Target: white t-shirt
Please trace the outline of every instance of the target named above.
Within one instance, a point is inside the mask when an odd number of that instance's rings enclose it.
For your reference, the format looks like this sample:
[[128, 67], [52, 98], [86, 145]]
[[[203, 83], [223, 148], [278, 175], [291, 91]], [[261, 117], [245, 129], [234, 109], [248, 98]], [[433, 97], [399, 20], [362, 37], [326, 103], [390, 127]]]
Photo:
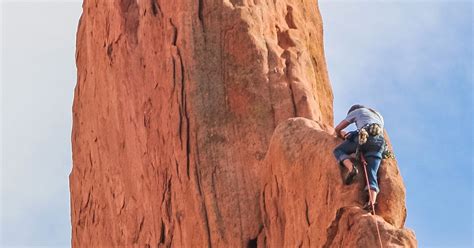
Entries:
[[350, 123], [354, 123], [354, 121], [356, 125], [359, 130], [363, 127], [369, 124], [375, 123], [380, 125], [383, 130], [384, 122], [382, 115], [374, 110], [372, 111], [366, 108], [360, 108], [355, 110], [354, 110], [348, 114], [345, 120]]

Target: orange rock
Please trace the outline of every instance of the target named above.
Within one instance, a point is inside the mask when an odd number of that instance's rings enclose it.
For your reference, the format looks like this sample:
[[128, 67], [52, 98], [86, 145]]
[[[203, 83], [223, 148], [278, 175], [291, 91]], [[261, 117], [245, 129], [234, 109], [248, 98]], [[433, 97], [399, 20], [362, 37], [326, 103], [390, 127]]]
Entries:
[[375, 217], [361, 209], [368, 196], [364, 191], [365, 181], [363, 174], [359, 174], [355, 183], [349, 186], [343, 185], [341, 170], [332, 154], [333, 150], [341, 140], [323, 131], [318, 123], [304, 118], [292, 118], [278, 126], [272, 138], [264, 164], [271, 169], [265, 180], [261, 206], [264, 219], [263, 237], [268, 247], [378, 247], [378, 241], [375, 223], [378, 222], [384, 247], [416, 247], [416, 241], [413, 232], [403, 228], [406, 216], [404, 187], [395, 160], [384, 160], [379, 172], [381, 192], [378, 198], [379, 205], [376, 211], [380, 216]]
[[[78, 74], [73, 110], [73, 168], [70, 178], [72, 235], [72, 247], [211, 247], [236, 247], [265, 245], [265, 239], [257, 237], [268, 234], [268, 239], [273, 238], [271, 231], [280, 227], [265, 224], [269, 212], [261, 212], [263, 186], [273, 173], [265, 159], [275, 126], [291, 117], [303, 117], [318, 121], [320, 129], [330, 131], [333, 124], [332, 93], [327, 74], [322, 41], [322, 21], [315, 1], [239, 1], [233, 0], [215, 1], [203, 0], [195, 1], [133, 0], [99, 1], [85, 0], [78, 31], [76, 55]], [[398, 210], [384, 213], [396, 225], [404, 225]], [[333, 220], [336, 209], [325, 219]], [[392, 194], [403, 194], [403, 187]], [[334, 162], [330, 154], [325, 161]], [[282, 201], [276, 196], [272, 201]]]

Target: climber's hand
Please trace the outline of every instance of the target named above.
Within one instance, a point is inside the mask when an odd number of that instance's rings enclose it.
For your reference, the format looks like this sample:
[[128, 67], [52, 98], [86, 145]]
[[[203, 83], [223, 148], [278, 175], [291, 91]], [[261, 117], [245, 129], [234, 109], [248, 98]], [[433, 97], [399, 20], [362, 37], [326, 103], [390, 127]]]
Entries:
[[344, 129], [349, 125], [351, 124], [348, 121], [344, 120], [342, 121], [335, 127], [335, 131], [337, 136], [344, 139], [344, 138], [346, 134], [346, 132], [342, 130]]
[[351, 134], [351, 132], [346, 132], [344, 136], [345, 141], [346, 140], [350, 138]]
[[348, 134], [346, 131], [342, 130], [338, 133], [338, 135], [339, 137], [345, 139], [346, 139], [346, 138]]

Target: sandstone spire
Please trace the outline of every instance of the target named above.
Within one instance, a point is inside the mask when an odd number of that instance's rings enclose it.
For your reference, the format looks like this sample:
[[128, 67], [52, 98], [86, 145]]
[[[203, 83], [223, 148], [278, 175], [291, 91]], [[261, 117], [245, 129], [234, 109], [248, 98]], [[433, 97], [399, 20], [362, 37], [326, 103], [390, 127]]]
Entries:
[[[357, 207], [360, 185], [345, 189], [336, 175], [340, 171], [330, 153], [338, 141], [327, 133], [333, 126], [332, 93], [327, 74], [322, 41], [322, 23], [316, 1], [278, 0], [199, 0], [195, 1], [135, 0], [100, 1], [85, 0], [77, 37], [77, 60], [78, 76], [73, 109], [73, 170], [70, 177], [73, 247], [210, 247], [281, 246], [334, 247], [345, 242], [372, 242], [372, 238], [363, 236], [371, 230], [370, 217]], [[379, 200], [386, 209], [377, 220], [383, 225], [387, 244], [415, 244], [413, 233], [403, 229], [405, 215], [404, 188], [395, 162], [391, 161], [383, 172], [386, 176], [385, 195], [381, 194]], [[345, 225], [349, 225], [358, 231], [348, 232]]]

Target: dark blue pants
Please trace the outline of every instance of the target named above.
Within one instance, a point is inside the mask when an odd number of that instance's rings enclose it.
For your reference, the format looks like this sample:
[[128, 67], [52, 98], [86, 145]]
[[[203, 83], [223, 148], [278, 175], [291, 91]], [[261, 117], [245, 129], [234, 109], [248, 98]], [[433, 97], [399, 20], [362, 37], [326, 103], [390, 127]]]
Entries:
[[[367, 163], [368, 176], [370, 188], [378, 193], [380, 190], [378, 184], [377, 178], [377, 174], [382, 160], [382, 153], [384, 148], [385, 142], [383, 136], [379, 135], [380, 136], [373, 136], [369, 137], [366, 143], [360, 147], [360, 151], [363, 153]], [[343, 160], [350, 158], [350, 155], [356, 152], [357, 147], [358, 143], [358, 135], [355, 135], [355, 137], [351, 139], [346, 140], [335, 149], [333, 153], [336, 158], [341, 165]]]

